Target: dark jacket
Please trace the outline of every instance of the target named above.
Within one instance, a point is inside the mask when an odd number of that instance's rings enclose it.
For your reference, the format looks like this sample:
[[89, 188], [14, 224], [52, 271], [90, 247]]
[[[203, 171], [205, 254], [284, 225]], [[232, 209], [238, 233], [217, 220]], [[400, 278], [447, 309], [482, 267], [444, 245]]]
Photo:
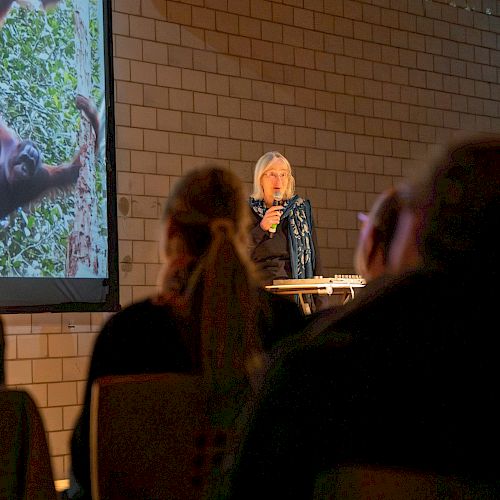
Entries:
[[339, 311], [321, 313], [314, 318], [299, 342], [291, 343], [269, 372], [248, 424], [239, 454], [223, 487], [221, 497], [238, 499], [257, 498], [264, 491], [269, 498], [312, 498], [316, 476], [340, 464], [366, 463], [407, 467], [487, 481], [499, 486], [500, 413], [498, 409], [499, 347], [496, 296], [493, 285], [483, 282], [478, 290], [477, 278], [428, 272], [417, 272], [395, 280], [384, 286], [371, 285], [370, 294], [363, 294]]
[[[182, 372], [196, 372], [200, 370], [200, 349], [199, 336], [196, 332], [196, 325], [192, 328], [186, 323], [180, 324], [178, 319], [169, 306], [156, 305], [150, 299], [130, 306], [113, 316], [107, 323], [97, 338], [90, 365], [83, 409], [73, 434], [71, 444], [73, 483], [70, 489], [73, 498], [90, 498], [89, 443], [89, 428], [91, 389], [93, 381], [100, 376], [141, 373]], [[255, 327], [261, 338], [264, 349], [268, 350], [280, 340], [289, 335], [296, 334], [303, 324], [303, 319], [297, 306], [289, 300], [259, 290], [262, 307], [261, 315], [255, 321]]]

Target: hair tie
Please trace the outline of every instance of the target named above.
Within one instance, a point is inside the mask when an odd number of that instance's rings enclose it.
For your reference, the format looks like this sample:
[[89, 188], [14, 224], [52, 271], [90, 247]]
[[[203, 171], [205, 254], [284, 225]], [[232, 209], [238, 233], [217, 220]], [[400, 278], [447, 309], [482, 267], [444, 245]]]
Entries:
[[224, 233], [229, 236], [233, 236], [235, 231], [235, 227], [234, 223], [231, 219], [227, 218], [217, 218], [212, 220], [209, 224], [210, 229], [213, 235]]

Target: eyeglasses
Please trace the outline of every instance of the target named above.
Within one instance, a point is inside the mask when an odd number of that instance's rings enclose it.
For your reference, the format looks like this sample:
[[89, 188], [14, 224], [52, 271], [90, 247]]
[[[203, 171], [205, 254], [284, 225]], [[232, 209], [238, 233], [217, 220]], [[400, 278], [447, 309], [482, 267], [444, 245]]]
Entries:
[[358, 221], [359, 221], [362, 223], [366, 223], [369, 219], [369, 215], [365, 213], [361, 212], [358, 212], [357, 217]]
[[271, 170], [264, 173], [264, 176], [269, 179], [274, 178], [272, 179], [278, 180], [276, 179], [284, 180], [288, 178], [289, 177], [289, 173], [284, 171], [275, 171]]

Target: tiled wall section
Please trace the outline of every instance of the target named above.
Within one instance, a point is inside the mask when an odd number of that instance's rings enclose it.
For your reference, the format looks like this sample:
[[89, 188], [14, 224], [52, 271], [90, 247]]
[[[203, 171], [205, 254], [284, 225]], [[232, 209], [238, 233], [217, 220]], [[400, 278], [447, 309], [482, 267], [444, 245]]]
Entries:
[[[159, 265], [157, 216], [174, 180], [195, 165], [214, 159], [234, 170], [250, 186], [254, 162], [265, 150], [279, 149], [292, 161], [299, 193], [312, 199], [322, 256], [328, 274], [352, 272], [352, 256], [357, 234], [356, 211], [368, 209], [377, 192], [417, 170], [435, 147], [459, 130], [499, 132], [500, 2], [492, 0], [424, 0], [184, 0], [114, 0], [114, 26], [116, 127], [121, 296], [123, 305], [153, 292]], [[97, 314], [31, 315], [7, 316], [7, 382], [31, 390], [45, 417], [57, 478], [67, 477], [69, 436], [79, 407], [91, 345], [103, 317]]]

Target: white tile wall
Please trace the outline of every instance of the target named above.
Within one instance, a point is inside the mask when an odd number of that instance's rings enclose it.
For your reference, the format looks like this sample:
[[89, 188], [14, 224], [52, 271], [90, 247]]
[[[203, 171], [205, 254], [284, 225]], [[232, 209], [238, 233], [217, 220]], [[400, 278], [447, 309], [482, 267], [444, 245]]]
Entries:
[[[352, 273], [352, 256], [357, 236], [356, 211], [369, 209], [376, 193], [418, 170], [436, 145], [462, 129], [500, 132], [500, 7], [497, 1], [477, 1], [477, 11], [468, 11], [443, 0], [421, 2], [385, 0], [114, 0], [113, 24], [119, 224], [121, 303], [126, 304], [154, 293], [160, 258], [157, 246], [161, 208], [176, 178], [206, 160], [216, 160], [234, 170], [250, 188], [254, 162], [266, 149], [279, 149], [290, 159], [296, 174], [298, 192], [312, 199], [325, 274]], [[6, 315], [7, 347], [6, 352], [7, 384], [29, 389], [41, 409], [47, 430], [57, 480], [68, 477], [70, 435], [82, 401], [86, 372], [96, 334], [107, 314], [58, 314]]]

